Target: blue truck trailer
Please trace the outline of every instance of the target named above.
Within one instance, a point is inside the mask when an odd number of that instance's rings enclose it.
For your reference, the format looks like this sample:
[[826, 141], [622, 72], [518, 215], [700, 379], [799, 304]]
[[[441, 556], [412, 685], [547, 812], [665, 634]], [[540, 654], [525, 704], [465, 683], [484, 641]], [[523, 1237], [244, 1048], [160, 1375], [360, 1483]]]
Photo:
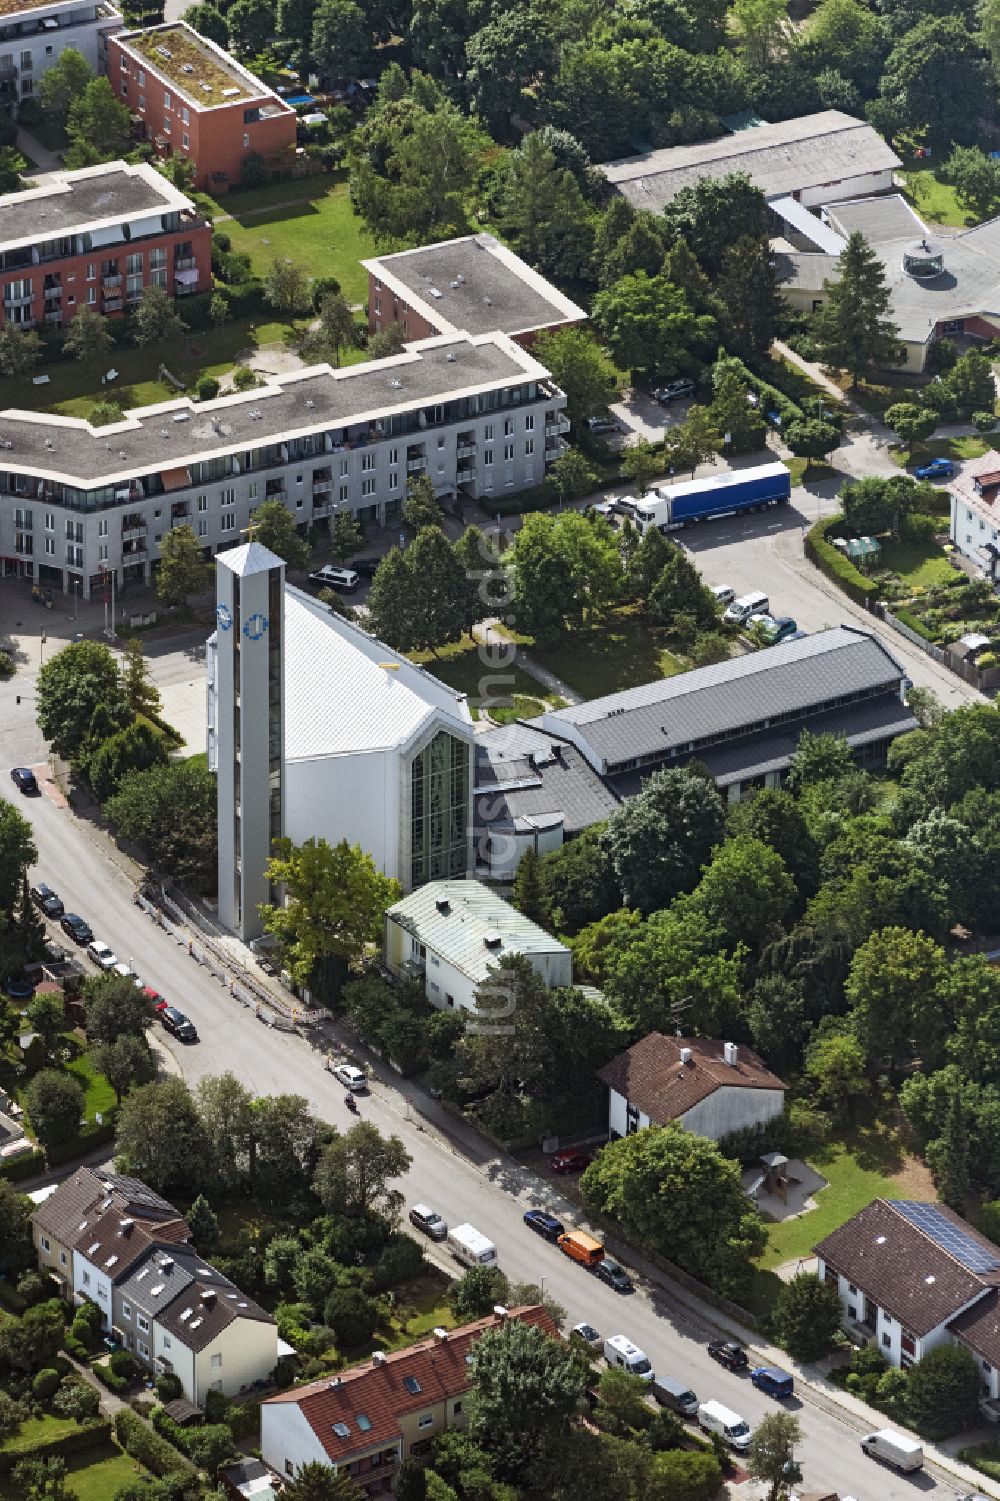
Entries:
[[752, 468], [726, 472], [679, 484], [659, 487], [637, 501], [628, 503], [629, 513], [639, 531], [643, 533], [655, 527], [664, 532], [718, 517], [760, 510], [789, 501], [791, 488], [790, 473], [783, 464], [775, 462]]

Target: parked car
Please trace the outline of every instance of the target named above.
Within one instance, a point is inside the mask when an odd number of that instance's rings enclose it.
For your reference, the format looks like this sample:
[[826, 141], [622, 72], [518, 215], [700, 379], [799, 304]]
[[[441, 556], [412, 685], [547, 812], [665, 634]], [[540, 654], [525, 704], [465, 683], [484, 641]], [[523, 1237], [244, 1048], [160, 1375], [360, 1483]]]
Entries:
[[526, 1226], [554, 1244], [564, 1232], [564, 1226], [558, 1219], [537, 1208], [533, 1208], [523, 1213], [523, 1220]]
[[619, 1263], [605, 1256], [594, 1268], [596, 1276], [619, 1293], [627, 1293], [634, 1291], [634, 1285], [631, 1279]]
[[366, 1092], [368, 1087], [367, 1077], [362, 1069], [354, 1065], [346, 1063], [342, 1063], [333, 1066], [330, 1071], [336, 1079], [352, 1092]]
[[719, 585], [710, 587], [710, 592], [720, 605], [727, 605], [733, 602], [735, 598], [735, 591], [731, 586], [725, 585]]
[[797, 622], [791, 616], [772, 616], [767, 612], [753, 614], [747, 623], [749, 627], [760, 627], [767, 644], [774, 645], [790, 638], [798, 632]]
[[715, 1433], [737, 1451], [744, 1452], [749, 1448], [752, 1436], [750, 1428], [743, 1417], [715, 1400], [700, 1404], [698, 1411], [698, 1425], [704, 1432]]
[[669, 1407], [684, 1416], [691, 1417], [696, 1415], [700, 1404], [697, 1396], [686, 1382], [667, 1376], [659, 1375], [652, 1385], [652, 1394], [658, 1404]]
[[350, 593], [359, 589], [361, 580], [358, 572], [353, 569], [337, 567], [332, 565], [325, 565], [318, 570], [308, 575], [308, 582], [320, 589], [327, 588], [339, 593]]
[[11, 771], [11, 779], [23, 795], [39, 795], [39, 789], [35, 775], [30, 768], [20, 767], [13, 767]]
[[714, 1340], [709, 1343], [708, 1352], [711, 1357], [731, 1371], [744, 1370], [749, 1365], [747, 1353], [743, 1346], [734, 1341]]
[[142, 990], [143, 995], [157, 1014], [161, 1014], [167, 1007], [168, 1003], [164, 997], [152, 987], [144, 986]]
[[35, 906], [45, 915], [54, 919], [62, 916], [65, 910], [62, 901], [54, 891], [44, 883], [40, 883], [31, 888], [31, 898]]
[[93, 938], [93, 933], [88, 923], [76, 913], [64, 914], [60, 921], [60, 925], [64, 932], [78, 944], [82, 946], [90, 942]]
[[196, 1029], [191, 1021], [175, 1007], [167, 1006], [159, 1014], [164, 1029], [180, 1040], [186, 1042], [195, 1042], [199, 1039]]
[[645, 1352], [621, 1333], [606, 1339], [604, 1343], [604, 1357], [609, 1366], [617, 1366], [632, 1374], [640, 1376], [644, 1380], [652, 1383], [655, 1379], [655, 1374], [650, 1361]]
[[416, 1204], [411, 1207], [408, 1217], [411, 1223], [423, 1233], [433, 1240], [444, 1240], [448, 1233], [448, 1226], [445, 1220], [435, 1211], [425, 1204]]
[[553, 1171], [558, 1174], [565, 1174], [582, 1172], [589, 1166], [593, 1159], [590, 1153], [577, 1149], [565, 1149], [555, 1153], [550, 1160], [550, 1165]]
[[137, 989], [144, 990], [145, 988], [142, 981], [133, 969], [125, 962], [119, 961], [112, 967], [114, 973], [124, 979], [130, 980]]
[[88, 955], [103, 971], [108, 972], [113, 970], [118, 962], [117, 956], [109, 946], [100, 940], [94, 940], [88, 944], [86, 951]]
[[653, 396], [659, 404], [666, 405], [677, 399], [695, 395], [695, 382], [689, 378], [680, 378], [653, 389]]
[[584, 424], [592, 434], [614, 433], [621, 430], [621, 425], [617, 419], [610, 415], [597, 415], [586, 418]]
[[932, 480], [940, 478], [949, 478], [954, 475], [955, 469], [953, 461], [943, 456], [939, 456], [920, 466], [915, 470], [916, 478], [923, 480]]
[[572, 1341], [583, 1345], [595, 1353], [600, 1351], [603, 1347], [603, 1339], [599, 1332], [589, 1323], [583, 1322], [573, 1327], [570, 1337]]
[[761, 1366], [752, 1369], [750, 1378], [753, 1385], [768, 1394], [780, 1399], [784, 1399], [792, 1396], [794, 1391], [793, 1377], [778, 1368]]

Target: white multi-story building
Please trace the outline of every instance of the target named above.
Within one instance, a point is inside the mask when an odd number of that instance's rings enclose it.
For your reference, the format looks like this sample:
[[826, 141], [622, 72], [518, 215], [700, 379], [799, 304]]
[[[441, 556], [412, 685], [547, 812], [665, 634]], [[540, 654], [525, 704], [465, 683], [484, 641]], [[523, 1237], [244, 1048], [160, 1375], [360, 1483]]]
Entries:
[[33, 95], [42, 74], [57, 61], [61, 53], [70, 46], [80, 52], [96, 73], [106, 73], [108, 36], [124, 27], [123, 17], [109, 0], [81, 4], [79, 0], [53, 0], [42, 5], [35, 0], [5, 0], [0, 17], [0, 108], [8, 108]]
[[425, 473], [439, 495], [460, 491], [483, 501], [536, 485], [564, 446], [566, 398], [533, 356], [503, 333], [479, 335], [452, 333], [414, 342], [397, 356], [336, 370], [321, 365], [270, 379], [259, 389], [198, 404], [186, 398], [128, 412], [121, 422], [97, 429], [80, 419], [16, 410], [0, 412], [0, 558], [5, 572], [87, 596], [110, 580], [148, 582], [165, 534], [180, 523], [192, 527], [207, 557], [237, 544], [253, 510], [265, 500], [280, 499], [303, 528], [328, 519], [340, 509], [381, 525], [400, 513], [409, 476]]

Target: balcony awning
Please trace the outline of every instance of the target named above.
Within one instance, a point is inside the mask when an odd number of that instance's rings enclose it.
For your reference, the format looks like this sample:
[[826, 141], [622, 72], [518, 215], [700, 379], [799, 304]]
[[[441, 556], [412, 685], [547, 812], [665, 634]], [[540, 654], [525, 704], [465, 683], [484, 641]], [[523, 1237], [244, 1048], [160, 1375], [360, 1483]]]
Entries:
[[196, 266], [193, 268], [187, 268], [175, 271], [174, 276], [175, 281], [187, 285], [192, 285], [197, 284], [199, 277], [199, 272]]
[[185, 467], [163, 470], [161, 474], [164, 490], [168, 492], [181, 489], [190, 486], [192, 482], [189, 469]]

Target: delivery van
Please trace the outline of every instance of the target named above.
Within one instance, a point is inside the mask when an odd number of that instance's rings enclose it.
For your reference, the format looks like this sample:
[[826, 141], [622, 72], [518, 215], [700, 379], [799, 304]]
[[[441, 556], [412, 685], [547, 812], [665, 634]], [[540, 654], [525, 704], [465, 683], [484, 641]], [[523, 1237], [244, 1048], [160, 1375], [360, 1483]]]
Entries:
[[699, 1399], [687, 1383], [669, 1376], [660, 1375], [653, 1381], [651, 1392], [658, 1404], [668, 1407], [686, 1417], [693, 1417], [698, 1413]]
[[716, 1401], [709, 1401], [701, 1404], [698, 1409], [698, 1423], [703, 1431], [717, 1434], [735, 1450], [742, 1452], [748, 1450], [751, 1440], [751, 1430], [745, 1419]]
[[604, 1357], [609, 1366], [617, 1366], [652, 1383], [656, 1378], [647, 1355], [624, 1335], [618, 1334], [604, 1341]]
[[911, 1472], [921, 1468], [923, 1464], [923, 1452], [921, 1444], [916, 1440], [893, 1430], [885, 1429], [871, 1433], [861, 1440], [861, 1447], [868, 1456], [877, 1459], [902, 1473]]
[[756, 591], [735, 599], [726, 609], [723, 617], [724, 621], [733, 624], [745, 624], [753, 614], [769, 612], [769, 597], [761, 591]]
[[455, 1259], [467, 1267], [478, 1266], [496, 1266], [498, 1257], [495, 1245], [484, 1235], [468, 1223], [463, 1223], [448, 1232], [447, 1245]]
[[581, 1231], [573, 1230], [560, 1235], [557, 1239], [557, 1244], [564, 1253], [581, 1264], [593, 1268], [604, 1258], [605, 1252], [603, 1245], [593, 1237]]

